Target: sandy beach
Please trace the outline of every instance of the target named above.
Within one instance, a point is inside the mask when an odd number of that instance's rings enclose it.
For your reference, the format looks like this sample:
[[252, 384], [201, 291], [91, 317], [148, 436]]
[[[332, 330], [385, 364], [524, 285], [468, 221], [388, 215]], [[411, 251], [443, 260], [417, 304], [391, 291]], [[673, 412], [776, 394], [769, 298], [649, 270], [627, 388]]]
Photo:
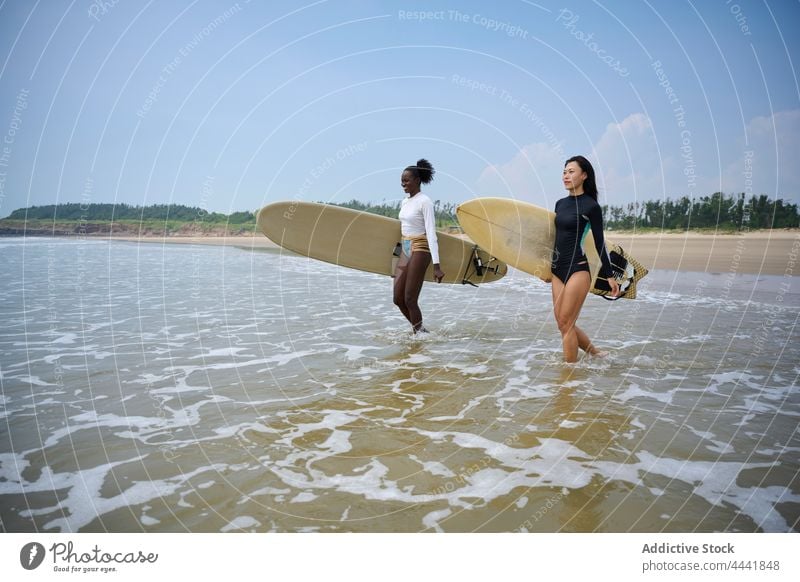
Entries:
[[680, 234], [608, 234], [608, 239], [620, 245], [651, 269], [664, 269], [682, 271], [695, 271], [715, 273], [790, 275], [800, 275], [800, 231], [779, 231], [775, 230], [723, 235], [690, 233]]
[[[650, 269], [724, 273], [782, 275], [795, 276], [800, 274], [800, 230], [763, 230], [739, 234], [663, 233], [652, 234], [608, 233], [609, 240], [623, 247]], [[250, 249], [280, 248], [264, 236], [252, 236], [220, 237], [105, 237], [114, 240], [155, 244], [194, 244], [231, 246]]]

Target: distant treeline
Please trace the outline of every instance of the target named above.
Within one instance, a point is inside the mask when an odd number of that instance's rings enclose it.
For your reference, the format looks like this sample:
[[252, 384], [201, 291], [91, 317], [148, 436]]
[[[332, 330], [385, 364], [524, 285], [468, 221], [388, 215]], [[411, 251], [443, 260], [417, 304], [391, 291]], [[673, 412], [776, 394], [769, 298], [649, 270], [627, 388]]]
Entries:
[[201, 208], [174, 204], [161, 204], [146, 206], [137, 206], [126, 204], [94, 203], [89, 204], [66, 203], [57, 205], [33, 206], [29, 208], [15, 210], [7, 218], [11, 220], [93, 221], [162, 221], [195, 222], [229, 224], [255, 223], [255, 214], [249, 211], [235, 212], [229, 215], [207, 211]]
[[791, 204], [781, 199], [771, 200], [766, 195], [754, 196], [747, 200], [744, 193], [734, 196], [727, 196], [719, 192], [712, 195], [692, 200], [687, 197], [683, 197], [675, 201], [669, 199], [626, 204], [626, 206], [603, 206], [606, 228], [625, 230], [642, 227], [672, 230], [683, 230], [698, 228], [716, 228], [740, 230], [779, 228], [797, 228], [800, 224], [800, 216], [797, 204]]
[[[628, 230], [635, 228], [650, 228], [672, 230], [715, 228], [734, 230], [800, 227], [800, 215], [798, 205], [779, 199], [772, 200], [765, 195], [753, 196], [748, 200], [744, 194], [728, 196], [720, 193], [696, 199], [684, 197], [674, 201], [670, 199], [630, 203], [624, 206], [603, 206], [606, 228]], [[254, 225], [256, 217], [254, 212], [247, 211], [235, 212], [229, 215], [177, 204], [141, 206], [125, 204], [92, 204], [67, 203], [56, 205], [34, 206], [13, 211], [8, 220], [88, 221], [191, 222], [207, 224]], [[377, 203], [352, 200], [335, 205], [394, 218], [398, 218], [401, 202]], [[435, 200], [434, 207], [437, 228], [457, 225], [456, 204]]]
[[[674, 201], [670, 199], [632, 203], [622, 206], [603, 206], [606, 228], [625, 230], [644, 227], [669, 230], [720, 228], [727, 230], [748, 230], [778, 228], [797, 228], [800, 224], [800, 217], [797, 204], [791, 204], [781, 199], [771, 200], [765, 195], [753, 196], [747, 201], [745, 195], [727, 196], [720, 192], [694, 200], [684, 197]], [[400, 209], [400, 202], [375, 204], [353, 200], [336, 205], [396, 218]], [[455, 211], [457, 205], [436, 200], [434, 204], [437, 227], [444, 227], [458, 224]]]

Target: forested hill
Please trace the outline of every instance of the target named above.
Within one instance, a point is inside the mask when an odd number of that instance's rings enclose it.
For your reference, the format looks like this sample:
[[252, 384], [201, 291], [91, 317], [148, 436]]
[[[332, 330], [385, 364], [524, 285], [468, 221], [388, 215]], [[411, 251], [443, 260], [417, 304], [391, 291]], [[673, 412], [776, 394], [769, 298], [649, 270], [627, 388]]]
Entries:
[[236, 212], [229, 215], [214, 212], [210, 213], [201, 208], [174, 204], [164, 204], [145, 206], [137, 206], [125, 204], [95, 203], [91, 204], [65, 203], [57, 205], [34, 206], [13, 211], [6, 219], [11, 220], [89, 221], [152, 221], [156, 220], [186, 222], [200, 221], [214, 223], [242, 224], [255, 222], [255, 213], [248, 211]]

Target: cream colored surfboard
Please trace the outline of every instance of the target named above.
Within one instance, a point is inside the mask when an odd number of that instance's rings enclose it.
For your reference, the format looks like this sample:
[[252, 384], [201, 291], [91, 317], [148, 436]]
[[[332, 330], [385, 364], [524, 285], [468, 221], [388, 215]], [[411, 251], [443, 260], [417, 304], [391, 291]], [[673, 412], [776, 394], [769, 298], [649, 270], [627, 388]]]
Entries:
[[[258, 212], [257, 222], [260, 230], [275, 243], [298, 254], [337, 265], [389, 276], [393, 275], [393, 254], [401, 237], [400, 220], [332, 205], [306, 202], [288, 201], [267, 205]], [[440, 265], [445, 274], [444, 283], [488, 283], [502, 278], [507, 273], [507, 266], [462, 238], [438, 232]], [[426, 281], [433, 281], [433, 268], [431, 264], [426, 274]]]
[[[460, 205], [457, 209], [458, 220], [465, 232], [476, 244], [507, 264], [547, 281], [552, 278], [551, 263], [555, 237], [554, 212], [528, 203], [511, 199], [486, 197], [474, 199]], [[647, 274], [647, 270], [619, 247], [609, 242], [606, 247], [611, 251], [618, 252], [630, 266], [617, 278], [625, 283], [626, 292], [622, 297], [634, 299], [636, 295], [636, 282]], [[590, 266], [590, 272], [593, 283], [592, 293], [604, 295], [605, 291], [595, 288], [595, 283], [600, 266], [600, 261], [591, 230], [584, 241], [584, 251]]]

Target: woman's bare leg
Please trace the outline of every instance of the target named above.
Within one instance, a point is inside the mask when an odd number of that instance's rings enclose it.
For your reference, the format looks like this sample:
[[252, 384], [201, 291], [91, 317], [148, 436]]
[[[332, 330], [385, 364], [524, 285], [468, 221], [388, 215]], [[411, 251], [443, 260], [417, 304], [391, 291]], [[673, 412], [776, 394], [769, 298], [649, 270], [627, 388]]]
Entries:
[[578, 329], [575, 324], [590, 287], [591, 279], [588, 272], [582, 271], [573, 274], [566, 285], [557, 277], [553, 276], [552, 285], [552, 294], [556, 321], [562, 336], [562, 346], [565, 362], [576, 362], [579, 347], [590, 353], [597, 352], [586, 334]]
[[418, 300], [424, 280], [425, 274], [431, 260], [431, 254], [424, 252], [414, 252], [409, 260], [404, 279], [404, 293], [403, 302], [408, 312], [407, 317], [412, 325], [415, 333], [423, 329], [424, 331], [422, 314], [418, 304]]
[[578, 338], [578, 344], [579, 348], [583, 350], [587, 353], [591, 355], [601, 355], [605, 353], [599, 350], [592, 344], [590, 339], [585, 332], [583, 332], [576, 324], [574, 327], [576, 334]]
[[412, 323], [408, 309], [405, 302], [405, 288], [407, 276], [407, 270], [409, 259], [405, 254], [401, 254], [395, 270], [393, 292], [393, 301], [407, 319]]
[[[580, 349], [593, 356], [601, 356], [606, 354], [595, 347], [586, 333], [575, 324], [574, 327], [578, 340], [578, 345]], [[560, 303], [556, 301], [557, 294], [560, 295], [563, 285], [560, 279], [554, 276], [553, 279], [560, 286], [559, 290], [553, 289], [554, 313], [557, 321], [558, 320]]]

